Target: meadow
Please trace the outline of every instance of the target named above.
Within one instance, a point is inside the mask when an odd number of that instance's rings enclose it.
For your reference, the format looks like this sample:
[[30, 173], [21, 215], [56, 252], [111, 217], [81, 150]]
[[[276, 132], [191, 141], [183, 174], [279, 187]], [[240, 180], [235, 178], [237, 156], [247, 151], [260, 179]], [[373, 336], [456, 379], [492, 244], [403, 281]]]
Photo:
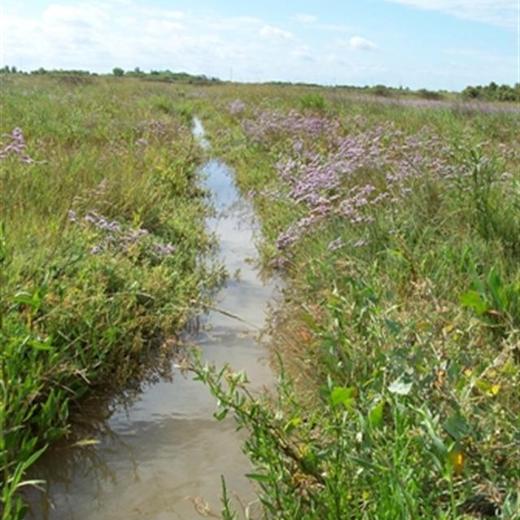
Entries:
[[[260, 247], [265, 268], [281, 274], [287, 281], [283, 309], [274, 314], [271, 334], [280, 377], [276, 396], [251, 396], [243, 375], [198, 368], [198, 373], [219, 399], [222, 415], [233, 411], [239, 424], [251, 432], [245, 448], [256, 468], [250, 479], [257, 482], [266, 518], [320, 518], [407, 519], [520, 518], [520, 116], [462, 105], [441, 106], [425, 101], [418, 106], [396, 105], [345, 95], [336, 90], [247, 86], [221, 91], [207, 104], [205, 121], [218, 153], [234, 165], [240, 190], [252, 200], [263, 226]], [[225, 501], [224, 518], [236, 517]]]
[[[196, 173], [202, 152], [191, 137], [192, 115], [202, 118], [215, 155], [234, 167], [238, 188], [253, 203], [260, 225], [259, 248], [265, 272], [284, 278], [283, 305], [273, 311], [269, 332], [273, 362], [279, 375], [276, 391], [260, 395], [249, 391], [245, 374], [222, 370], [195, 361], [193, 371], [219, 400], [218, 419], [231, 412], [249, 433], [244, 448], [255, 468], [249, 477], [256, 484], [265, 519], [430, 519], [520, 518], [520, 116], [516, 107], [475, 106], [458, 100], [442, 103], [428, 95], [407, 103], [346, 90], [296, 85], [193, 85], [145, 81], [140, 77], [3, 76], [0, 138], [0, 382], [0, 463], [4, 519], [23, 518], [24, 505], [18, 493], [29, 484], [27, 471], [50, 444], [71, 434], [74, 419], [88, 395], [113, 392], [140, 377], [152, 351], [171, 346], [191, 316], [203, 307], [222, 274], [201, 259], [213, 249], [203, 221], [212, 210]], [[238, 518], [224, 484], [222, 518]]]
[[163, 85], [145, 85], [135, 80], [116, 81], [75, 77], [54, 78], [10, 76], [2, 78], [0, 158], [0, 472], [3, 519], [24, 518], [21, 490], [37, 482], [27, 481], [27, 470], [55, 440], [70, 435], [74, 417], [80, 414], [82, 401], [90, 395], [108, 395], [124, 388], [131, 380], [142, 378], [152, 351], [173, 346], [177, 336], [205, 297], [201, 293], [217, 281], [218, 273], [200, 260], [213, 244], [204, 227], [209, 210], [208, 200], [197, 181], [200, 153], [191, 136], [191, 118], [181, 90], [166, 89]]

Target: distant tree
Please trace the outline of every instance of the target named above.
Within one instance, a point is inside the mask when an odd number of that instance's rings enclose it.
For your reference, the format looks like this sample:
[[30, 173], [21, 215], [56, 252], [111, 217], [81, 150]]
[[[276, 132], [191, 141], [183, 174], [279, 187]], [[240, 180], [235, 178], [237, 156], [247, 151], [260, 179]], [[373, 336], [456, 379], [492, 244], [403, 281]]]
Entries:
[[384, 97], [391, 96], [392, 93], [390, 88], [385, 86], [386, 85], [375, 85], [374, 87], [370, 87], [370, 89], [376, 96], [380, 96]]
[[417, 91], [417, 95], [423, 99], [436, 100], [442, 99], [443, 95], [439, 92], [426, 89], [422, 88]]
[[17, 69], [16, 66], [12, 66], [11, 69], [11, 73], [17, 73]]
[[478, 88], [471, 86], [467, 86], [462, 93], [463, 97], [471, 99], [475, 99], [479, 97], [480, 93]]
[[467, 86], [462, 93], [463, 97], [473, 99], [479, 98], [480, 99], [490, 101], [502, 101], [511, 102], [520, 101], [520, 88], [517, 84], [513, 87], [505, 84], [499, 85], [492, 81], [488, 86]]
[[125, 72], [124, 71], [123, 69], [119, 67], [114, 67], [112, 73], [113, 71], [113, 75], [119, 77], [123, 76]]

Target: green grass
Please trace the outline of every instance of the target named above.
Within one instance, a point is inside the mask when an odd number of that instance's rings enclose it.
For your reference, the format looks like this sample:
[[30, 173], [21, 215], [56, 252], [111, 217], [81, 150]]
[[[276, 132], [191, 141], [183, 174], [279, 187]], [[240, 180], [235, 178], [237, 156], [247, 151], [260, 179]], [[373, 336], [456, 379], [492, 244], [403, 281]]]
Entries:
[[[21, 128], [27, 147], [21, 153], [33, 159], [25, 163], [17, 153], [10, 153], [0, 161], [0, 474], [3, 519], [22, 518], [24, 507], [18, 493], [28, 484], [25, 473], [51, 442], [70, 433], [70, 424], [80, 399], [94, 392], [109, 393], [121, 388], [132, 379], [139, 376], [151, 351], [179, 332], [197, 307], [202, 289], [215, 282], [217, 274], [206, 269], [199, 259], [212, 245], [205, 232], [206, 198], [198, 184], [199, 152], [192, 138], [190, 108], [181, 91], [167, 85], [144, 83], [137, 80], [91, 79], [70, 83], [66, 78], [2, 77], [1, 135], [2, 148], [9, 143], [13, 128]], [[103, 228], [112, 224], [114, 231]]]
[[[251, 193], [263, 230], [261, 253], [267, 267], [281, 255], [287, 286], [284, 305], [271, 332], [275, 351], [282, 364], [277, 400], [249, 394], [243, 377], [200, 366], [195, 369], [219, 399], [223, 413], [233, 410], [240, 425], [251, 430], [245, 449], [256, 467], [251, 479], [257, 482], [266, 518], [454, 519], [492, 517], [507, 519], [520, 518], [520, 190], [519, 116], [512, 114], [470, 112], [457, 109], [414, 109], [360, 100], [325, 89], [310, 96], [301, 88], [244, 86], [218, 89], [218, 99], [200, 103], [216, 150], [236, 167], [238, 183], [244, 193]], [[355, 135], [389, 123], [405, 136], [420, 135], [423, 128], [441, 144], [424, 148], [428, 159], [444, 158], [453, 175], [446, 178], [435, 174], [426, 162], [419, 174], [405, 183], [410, 193], [398, 203], [385, 203], [366, 210], [370, 224], [351, 224], [347, 218], [328, 217], [309, 229], [291, 248], [280, 253], [275, 245], [278, 235], [306, 214], [305, 206], [291, 199], [288, 186], [276, 173], [276, 163], [294, 154], [288, 132], [271, 133], [259, 143], [247, 137], [245, 121], [259, 121], [259, 112], [276, 109], [287, 115], [290, 109], [340, 122], [340, 136]], [[342, 197], [368, 180], [378, 188], [385, 185], [386, 168], [376, 165], [352, 173], [332, 194]], [[303, 142], [308, 149], [325, 155], [336, 146], [326, 135]], [[406, 148], [390, 148], [400, 137], [391, 129], [386, 147], [408, 159]], [[237, 97], [247, 105], [240, 114], [230, 115], [227, 106]], [[329, 247], [335, 241], [345, 245], [337, 249]]]
[[[21, 127], [28, 148], [0, 159], [0, 463], [4, 519], [24, 517], [19, 492], [28, 484], [27, 471], [50, 443], [69, 434], [76, 407], [89, 393], [114, 391], [140, 376], [149, 352], [184, 327], [205, 288], [217, 282], [218, 274], [203, 267], [200, 256], [212, 247], [203, 227], [208, 208], [196, 174], [200, 154], [190, 135], [191, 112], [202, 115], [217, 154], [235, 166], [238, 186], [251, 196], [262, 226], [261, 255], [266, 268], [280, 268], [287, 287], [271, 333], [274, 354], [280, 361], [280, 382], [275, 397], [251, 395], [244, 376], [197, 365], [194, 370], [220, 400], [219, 418], [231, 411], [250, 434], [244, 448], [254, 464], [253, 474], [266, 518], [469, 519], [487, 515], [510, 520], [520, 517], [520, 238], [520, 152], [517, 141], [520, 121], [517, 114], [472, 111], [460, 104], [441, 108], [399, 106], [342, 89], [268, 85], [176, 86], [133, 78], [58, 77], [5, 75], [2, 80], [2, 134]], [[408, 195], [363, 208], [364, 224], [354, 224], [336, 212], [313, 224], [283, 253], [276, 247], [279, 235], [309, 214], [308, 206], [292, 199], [290, 187], [277, 172], [277, 163], [295, 155], [292, 131], [273, 128], [259, 140], [244, 130], [272, 110], [282, 114], [277, 124], [297, 114], [334, 123], [336, 129], [316, 137], [300, 136], [304, 149], [325, 159], [338, 150], [336, 139], [376, 134], [383, 127], [379, 161], [354, 170], [324, 196], [344, 198], [369, 181], [379, 191], [388, 184], [386, 159], [411, 161], [408, 137], [436, 138], [421, 147], [420, 172], [403, 182]], [[223, 518], [234, 518], [224, 482]], [[4, 134], [1, 149], [11, 140]]]

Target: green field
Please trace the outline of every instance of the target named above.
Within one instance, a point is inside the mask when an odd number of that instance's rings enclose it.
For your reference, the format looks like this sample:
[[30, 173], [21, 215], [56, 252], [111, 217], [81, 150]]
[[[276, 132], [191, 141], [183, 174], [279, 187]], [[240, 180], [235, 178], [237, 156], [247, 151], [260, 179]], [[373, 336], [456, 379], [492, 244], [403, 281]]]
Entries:
[[[516, 105], [475, 107], [459, 100], [442, 102], [418, 97], [415, 103], [371, 96], [343, 89], [280, 85], [194, 85], [145, 81], [141, 78], [10, 76], [1, 77], [0, 212], [0, 464], [4, 520], [24, 517], [19, 493], [27, 483], [27, 470], [50, 444], [69, 433], [80, 402], [89, 395], [114, 392], [141, 376], [149, 354], [178, 335], [220, 277], [200, 259], [213, 248], [204, 223], [211, 210], [196, 171], [203, 155], [190, 134], [193, 114], [203, 119], [214, 154], [234, 167], [240, 192], [252, 201], [261, 226], [260, 249], [263, 268], [285, 280], [283, 303], [273, 313], [270, 348], [280, 376], [276, 396], [250, 395], [243, 377], [197, 365], [194, 369], [219, 400], [223, 417], [229, 409], [250, 432], [244, 448], [256, 468], [250, 476], [257, 484], [265, 518], [304, 519], [520, 518], [520, 116]], [[231, 506], [224, 500], [222, 518], [234, 518]]]

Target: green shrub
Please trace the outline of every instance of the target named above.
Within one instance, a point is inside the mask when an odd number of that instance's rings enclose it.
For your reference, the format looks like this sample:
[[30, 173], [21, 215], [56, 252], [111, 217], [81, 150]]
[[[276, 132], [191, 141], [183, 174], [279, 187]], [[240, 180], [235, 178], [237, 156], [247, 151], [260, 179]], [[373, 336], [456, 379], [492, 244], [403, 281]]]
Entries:
[[299, 100], [300, 106], [303, 110], [307, 109], [311, 110], [322, 111], [326, 108], [326, 103], [325, 99], [322, 95], [315, 93], [309, 93], [302, 96]]

